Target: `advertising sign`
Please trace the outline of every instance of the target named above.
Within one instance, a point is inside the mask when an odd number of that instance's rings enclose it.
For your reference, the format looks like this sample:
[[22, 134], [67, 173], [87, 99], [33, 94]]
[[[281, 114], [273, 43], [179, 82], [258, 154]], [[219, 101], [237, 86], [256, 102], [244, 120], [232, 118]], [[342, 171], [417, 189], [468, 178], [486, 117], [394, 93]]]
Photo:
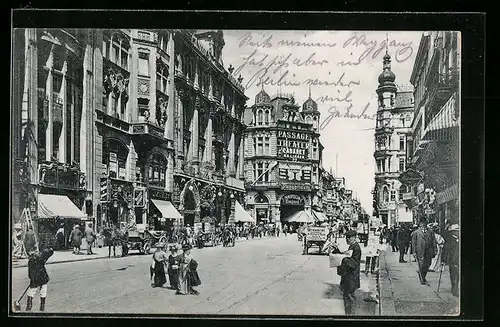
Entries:
[[306, 133], [283, 131], [278, 131], [277, 148], [277, 152], [279, 157], [295, 160], [303, 160], [307, 159], [308, 155], [309, 142], [310, 138], [310, 134]]
[[304, 203], [304, 202], [303, 198], [295, 194], [288, 194], [290, 195], [286, 195], [282, 198], [281, 203], [285, 205], [303, 205]]
[[202, 230], [202, 224], [201, 222], [199, 223], [194, 223], [193, 227], [194, 231], [195, 236], [197, 234], [198, 234], [199, 231]]
[[307, 230], [307, 241], [327, 241], [328, 229], [324, 227], [317, 227], [309, 226]]

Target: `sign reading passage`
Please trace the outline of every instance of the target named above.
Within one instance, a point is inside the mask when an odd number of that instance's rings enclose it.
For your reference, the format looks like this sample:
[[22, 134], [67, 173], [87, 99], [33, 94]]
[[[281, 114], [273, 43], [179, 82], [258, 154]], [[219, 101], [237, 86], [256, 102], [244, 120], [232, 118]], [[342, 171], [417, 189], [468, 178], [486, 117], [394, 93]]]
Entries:
[[307, 159], [310, 136], [308, 133], [293, 132], [285, 131], [278, 131], [277, 147], [278, 151], [278, 156], [289, 159], [294, 160], [303, 160]]
[[324, 227], [314, 227], [310, 226], [312, 227], [308, 227], [306, 239], [308, 240], [306, 241], [327, 241], [328, 229]]

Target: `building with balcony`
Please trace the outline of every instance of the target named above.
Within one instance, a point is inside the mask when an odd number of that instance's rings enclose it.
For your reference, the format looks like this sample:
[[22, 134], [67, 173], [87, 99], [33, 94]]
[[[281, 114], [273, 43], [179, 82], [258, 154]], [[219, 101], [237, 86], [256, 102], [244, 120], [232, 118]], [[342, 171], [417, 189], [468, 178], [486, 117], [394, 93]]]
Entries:
[[415, 99], [414, 118], [411, 129], [412, 135], [407, 154], [408, 168], [400, 177], [401, 182], [406, 186], [407, 191], [404, 195], [404, 201], [412, 210], [415, 222], [424, 216], [433, 221], [439, 222], [443, 228], [445, 219], [451, 219], [458, 223], [459, 179], [459, 130], [460, 111], [459, 76], [460, 68], [459, 37], [457, 32], [427, 32], [422, 35], [411, 77], [411, 81], [415, 89]]
[[374, 210], [380, 217], [383, 223], [391, 227], [399, 221], [399, 213], [404, 214], [406, 208], [400, 195], [405, 192], [405, 186], [400, 186], [399, 175], [406, 170], [407, 160], [407, 146], [411, 130], [411, 125], [413, 118], [413, 87], [399, 86], [395, 83], [396, 76], [391, 70], [391, 57], [387, 52], [383, 58], [383, 70], [378, 79], [379, 85], [377, 89], [378, 101], [377, 119], [375, 129], [375, 149], [374, 156], [376, 165], [374, 197]]
[[98, 228], [107, 223], [116, 225], [141, 224], [160, 230], [175, 221], [192, 225], [206, 218], [227, 222], [234, 218], [234, 201], [244, 202], [243, 161], [243, 129], [242, 118], [246, 99], [241, 81], [224, 68], [221, 57], [224, 41], [222, 31], [150, 30], [131, 30], [125, 29], [103, 30], [20, 29], [15, 31], [15, 53], [13, 103], [14, 157], [14, 221], [18, 221], [23, 208], [31, 207], [33, 217], [37, 215], [37, 193], [43, 193], [67, 196], [78, 209], [84, 211], [83, 217], [95, 221]]
[[97, 33], [91, 30], [59, 29], [16, 29], [14, 33], [14, 52], [12, 106], [13, 142], [12, 147], [14, 163], [12, 212], [15, 223], [20, 220], [22, 210], [28, 208], [37, 228], [41, 231], [40, 241], [52, 242], [61, 218], [71, 218], [89, 220], [93, 218], [92, 198], [95, 187], [93, 176], [93, 112], [95, 107], [94, 94], [100, 91], [101, 83], [97, 82], [93, 73], [98, 69], [97, 57], [99, 47]]
[[319, 125], [320, 115], [315, 101], [310, 97], [303, 103], [302, 107], [295, 103], [294, 97], [290, 95], [279, 94], [271, 98], [263, 89], [256, 95], [254, 105], [246, 109], [245, 116], [245, 123], [247, 127], [245, 135], [245, 177], [247, 194], [246, 203], [246, 208], [257, 221], [280, 224], [293, 214], [301, 210], [321, 209], [323, 205], [321, 200], [323, 196], [321, 188], [322, 176], [321, 164], [323, 147], [319, 140]]

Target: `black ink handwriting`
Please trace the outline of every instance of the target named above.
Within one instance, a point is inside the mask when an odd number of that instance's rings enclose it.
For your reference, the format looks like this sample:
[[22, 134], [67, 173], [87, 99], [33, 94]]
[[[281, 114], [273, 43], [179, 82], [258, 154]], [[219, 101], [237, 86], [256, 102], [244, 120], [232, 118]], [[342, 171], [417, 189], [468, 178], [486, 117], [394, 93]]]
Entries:
[[339, 77], [337, 81], [330, 81], [315, 79], [310, 78], [305, 80], [304, 83], [313, 86], [332, 86], [345, 87], [349, 87], [352, 85], [360, 86], [360, 81], [358, 80], [354, 81], [350, 81], [345, 84], [343, 80], [345, 76], [345, 72], [344, 71], [340, 77]]
[[261, 41], [252, 41], [252, 36], [250, 32], [248, 32], [243, 36], [238, 39], [239, 43], [239, 47], [249, 46], [251, 47], [264, 48], [268, 48], [272, 47], [272, 43], [271, 42], [273, 36], [271, 33], [268, 37]]
[[367, 115], [367, 110], [369, 109], [370, 103], [366, 105], [360, 114], [357, 114], [350, 112], [353, 107], [352, 102], [345, 108], [345, 112], [343, 113], [335, 106], [330, 107], [328, 110], [328, 116], [324, 118], [319, 127], [321, 131], [326, 128], [334, 118], [358, 119], [362, 119], [373, 120], [375, 119], [376, 113], [371, 116]]

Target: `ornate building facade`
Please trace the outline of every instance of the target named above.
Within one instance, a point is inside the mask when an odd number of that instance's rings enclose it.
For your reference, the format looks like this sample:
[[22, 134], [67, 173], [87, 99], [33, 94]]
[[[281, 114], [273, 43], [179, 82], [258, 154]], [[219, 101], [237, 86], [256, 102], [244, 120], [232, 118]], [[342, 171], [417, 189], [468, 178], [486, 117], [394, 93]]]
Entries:
[[447, 218], [458, 224], [459, 212], [459, 132], [460, 110], [459, 77], [460, 67], [459, 36], [457, 32], [426, 32], [422, 36], [411, 76], [411, 82], [415, 88], [415, 112], [412, 124], [412, 135], [407, 154], [408, 168], [400, 177], [401, 182], [407, 186], [407, 191], [404, 195], [404, 200], [408, 207], [412, 209], [414, 221], [418, 222], [421, 217], [425, 217], [440, 224], [443, 229]]
[[399, 222], [405, 221], [411, 216], [403, 202], [402, 194], [406, 192], [399, 179], [399, 175], [406, 170], [407, 160], [407, 143], [408, 137], [411, 133], [411, 123], [413, 119], [413, 88], [397, 86], [395, 82], [396, 76], [391, 70], [391, 57], [387, 52], [383, 58], [383, 70], [378, 79], [380, 85], [377, 89], [378, 99], [378, 106], [375, 133], [375, 149], [374, 156], [376, 165], [374, 199], [375, 210], [384, 224], [391, 226]]
[[257, 222], [264, 222], [280, 224], [286, 217], [300, 210], [306, 210], [319, 209], [323, 207], [321, 191], [321, 167], [323, 147], [319, 140], [319, 122], [320, 116], [316, 102], [309, 97], [301, 107], [295, 103], [293, 96], [280, 94], [272, 98], [263, 90], [256, 95], [254, 105], [248, 108], [245, 113], [247, 129], [245, 135], [245, 175], [247, 195], [246, 201], [247, 209]]
[[242, 116], [246, 100], [241, 81], [224, 68], [221, 55], [224, 39], [221, 31], [153, 30], [80, 30], [20, 29], [15, 31], [15, 49], [13, 103], [13, 210], [13, 220], [18, 221], [22, 208], [29, 207], [36, 218], [38, 193], [57, 194], [65, 196], [99, 226], [105, 223], [149, 225], [153, 228], [161, 228], [169, 218], [183, 216], [178, 222], [192, 224], [206, 218], [227, 222], [234, 218], [234, 200], [244, 202]]

